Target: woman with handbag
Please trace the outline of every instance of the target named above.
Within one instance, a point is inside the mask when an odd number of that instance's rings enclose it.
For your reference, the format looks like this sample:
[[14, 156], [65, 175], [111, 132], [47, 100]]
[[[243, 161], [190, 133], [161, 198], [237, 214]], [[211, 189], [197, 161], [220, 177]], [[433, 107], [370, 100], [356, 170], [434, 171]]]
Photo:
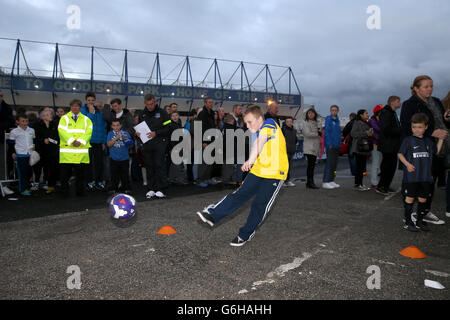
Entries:
[[354, 154], [356, 161], [356, 167], [355, 184], [354, 189], [360, 191], [366, 191], [371, 189], [363, 185], [364, 170], [366, 166], [367, 157], [368, 157], [373, 149], [373, 145], [371, 137], [373, 136], [373, 130], [368, 123], [369, 118], [369, 114], [366, 109], [362, 109], [357, 112], [356, 120], [354, 123], [350, 134], [353, 140], [352, 146], [349, 154]]

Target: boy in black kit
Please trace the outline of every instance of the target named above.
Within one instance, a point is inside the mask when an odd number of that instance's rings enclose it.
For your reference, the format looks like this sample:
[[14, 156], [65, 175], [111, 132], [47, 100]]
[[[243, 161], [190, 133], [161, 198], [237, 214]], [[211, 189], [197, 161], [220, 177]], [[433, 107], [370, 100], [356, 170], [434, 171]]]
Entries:
[[[428, 127], [428, 116], [422, 113], [416, 113], [411, 119], [411, 126], [413, 135], [405, 138], [402, 143], [398, 154], [398, 158], [403, 164], [403, 182], [402, 193], [404, 197], [404, 219], [405, 223], [404, 228], [410, 231], [416, 231], [419, 229], [423, 231], [429, 231], [427, 224], [423, 219], [427, 212], [425, 212], [427, 199], [430, 195], [433, 178], [431, 170], [432, 164], [433, 154], [439, 153], [442, 146], [443, 140], [440, 138], [436, 148], [436, 144], [430, 137], [424, 137], [424, 134]], [[416, 198], [418, 199], [417, 218], [416, 225], [412, 220], [411, 216], [413, 209], [414, 202]]]

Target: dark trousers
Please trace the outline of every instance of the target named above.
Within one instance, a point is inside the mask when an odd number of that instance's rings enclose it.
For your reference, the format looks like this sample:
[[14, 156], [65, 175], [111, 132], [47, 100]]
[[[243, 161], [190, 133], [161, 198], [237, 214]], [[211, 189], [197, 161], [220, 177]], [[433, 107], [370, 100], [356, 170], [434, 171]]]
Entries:
[[40, 162], [43, 169], [44, 177], [44, 178], [47, 182], [49, 187], [55, 187], [58, 177], [59, 163], [59, 159], [58, 155], [53, 155], [55, 156], [44, 154], [46, 153], [42, 153]]
[[91, 147], [89, 150], [89, 154], [90, 164], [86, 165], [87, 169], [86, 178], [88, 182], [94, 181], [97, 183], [104, 181], [104, 172], [105, 152], [103, 149], [102, 144], [95, 143], [91, 143]]
[[389, 188], [391, 184], [397, 168], [397, 154], [393, 153], [387, 153], [383, 152], [382, 155], [382, 161], [380, 167], [380, 180], [378, 186], [379, 188], [383, 188], [387, 189]]
[[362, 185], [363, 183], [363, 179], [366, 166], [367, 156], [368, 155], [366, 155], [355, 153], [356, 167], [356, 173], [354, 181], [355, 181], [355, 185]]
[[117, 191], [119, 186], [119, 182], [121, 183], [121, 187], [124, 191], [129, 190], [130, 190], [129, 181], [129, 161], [128, 159], [123, 161], [118, 161], [111, 159], [110, 160], [110, 167], [111, 179], [112, 189], [116, 191]]
[[252, 203], [250, 213], [244, 226], [240, 228], [238, 236], [244, 240], [250, 240], [254, 235], [257, 228], [263, 221], [269, 212], [280, 189], [284, 181], [281, 180], [261, 178], [249, 173], [240, 187], [234, 192], [226, 196], [216, 204], [212, 205], [207, 208], [216, 223], [225, 217], [234, 212], [246, 203], [251, 197], [256, 196]]
[[348, 157], [349, 165], [351, 172], [352, 176], [355, 176], [356, 174], [356, 162], [354, 154], [350, 155], [349, 153]]
[[446, 189], [446, 212], [449, 213], [450, 213], [450, 169], [447, 174]]
[[62, 190], [67, 196], [69, 192], [69, 180], [72, 174], [73, 169], [75, 173], [76, 183], [76, 191], [77, 195], [83, 195], [85, 192], [85, 174], [87, 165], [82, 163], [80, 164], [74, 164], [60, 163], [60, 167], [61, 187]]
[[307, 163], [307, 181], [309, 182], [313, 182], [314, 180], [314, 171], [317, 157], [313, 155], [307, 154], [306, 153]]
[[166, 165], [166, 160], [165, 155], [167, 147], [167, 142], [161, 139], [158, 141], [150, 141], [143, 145], [143, 156], [144, 164], [146, 169], [147, 177], [147, 184], [148, 190], [155, 191], [162, 191], [166, 190], [168, 186]]
[[433, 181], [431, 186], [430, 193], [430, 197], [427, 199], [426, 208], [427, 211], [430, 211], [434, 194], [436, 183], [438, 179], [438, 176], [443, 172], [444, 168], [441, 168], [443, 164], [441, 160], [437, 155], [433, 155], [432, 170]]
[[294, 153], [287, 153], [288, 160], [289, 164], [289, 169], [287, 177], [287, 181], [288, 181], [292, 178], [293, 166], [294, 160], [293, 162]]
[[30, 177], [31, 179], [33, 173], [32, 168], [29, 164], [30, 157], [21, 157], [17, 156], [16, 159], [19, 183], [19, 192], [23, 192], [30, 189]]

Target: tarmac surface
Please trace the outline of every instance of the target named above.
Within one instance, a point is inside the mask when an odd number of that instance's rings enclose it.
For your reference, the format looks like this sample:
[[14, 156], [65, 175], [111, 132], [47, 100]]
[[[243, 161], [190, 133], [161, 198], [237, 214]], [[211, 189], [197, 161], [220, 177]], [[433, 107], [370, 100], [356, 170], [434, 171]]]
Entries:
[[[13, 200], [1, 199], [0, 258], [3, 273], [0, 282], [0, 299], [64, 299], [233, 300], [320, 300], [325, 299], [348, 300], [384, 299], [445, 300], [450, 299], [450, 219], [445, 217], [445, 190], [437, 190], [432, 211], [447, 223], [443, 225], [430, 225], [431, 231], [413, 233], [402, 229], [402, 201], [399, 193], [385, 197], [370, 191], [361, 192], [353, 190], [353, 178], [345, 167], [346, 159], [342, 158], [339, 164], [337, 181], [342, 188], [330, 190], [309, 190], [298, 178], [296, 187], [283, 187], [270, 213], [252, 240], [240, 248], [228, 245], [246, 220], [251, 202], [211, 229], [200, 223], [195, 212], [210, 204], [218, 201], [234, 189], [217, 186], [204, 191], [185, 185], [165, 200], [145, 200], [137, 194], [138, 216], [135, 224], [127, 228], [119, 228], [112, 223], [106, 204], [106, 195], [70, 199], [73, 206], [70, 212], [65, 211], [62, 200], [56, 195], [51, 200], [38, 198]], [[412, 259], [400, 255], [398, 251], [414, 245], [427, 255], [425, 259]], [[178, 232], [172, 235], [159, 235], [156, 231], [168, 224]], [[446, 288], [442, 290], [426, 287], [423, 282], [427, 279], [439, 282]], [[398, 172], [392, 187], [399, 188], [402, 173]], [[316, 184], [321, 180], [321, 169], [317, 168]], [[304, 167], [298, 169], [296, 177], [302, 177]], [[33, 213], [18, 211], [33, 207]], [[78, 282], [75, 269], [81, 272]]]

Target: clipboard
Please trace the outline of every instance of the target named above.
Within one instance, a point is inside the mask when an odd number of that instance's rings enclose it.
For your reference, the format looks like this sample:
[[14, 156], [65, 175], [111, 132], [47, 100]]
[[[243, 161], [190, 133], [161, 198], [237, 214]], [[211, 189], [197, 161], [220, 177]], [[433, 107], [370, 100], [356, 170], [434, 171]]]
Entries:
[[142, 122], [135, 126], [134, 127], [135, 131], [140, 133], [140, 138], [143, 144], [152, 139], [147, 136], [148, 133], [152, 132], [145, 121], [142, 121]]

